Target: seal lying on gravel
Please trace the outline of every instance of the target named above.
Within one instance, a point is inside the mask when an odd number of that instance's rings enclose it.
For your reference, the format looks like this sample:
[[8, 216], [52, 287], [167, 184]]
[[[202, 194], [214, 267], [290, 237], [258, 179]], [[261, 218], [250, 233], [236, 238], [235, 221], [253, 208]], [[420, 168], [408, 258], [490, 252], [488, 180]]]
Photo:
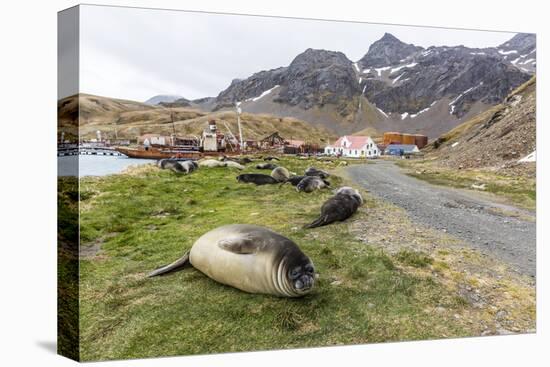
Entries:
[[338, 221], [343, 221], [352, 216], [363, 202], [362, 198], [358, 191], [350, 187], [343, 187], [336, 190], [335, 195], [327, 200], [321, 207], [321, 216], [310, 224], [304, 227], [307, 228], [312, 228], [326, 225]]
[[290, 174], [288, 170], [284, 167], [277, 167], [271, 172], [271, 176], [279, 182], [285, 182], [290, 176]]
[[255, 166], [257, 167], [255, 168], [260, 169], [267, 169], [272, 170], [278, 167], [278, 165], [271, 163], [262, 163]]
[[314, 168], [315, 167], [310, 167], [306, 169], [305, 174], [307, 176], [316, 176], [324, 179], [325, 178], [329, 177], [330, 175], [328, 172]]
[[216, 228], [201, 236], [194, 244], [189, 252], [173, 263], [160, 268], [150, 273], [149, 277], [161, 275], [182, 269], [187, 265], [191, 265], [217, 282], [231, 286], [250, 293], [268, 294], [283, 297], [300, 297], [312, 291], [315, 281], [315, 276], [313, 263], [299, 248], [293, 241], [264, 227], [244, 224], [233, 224]]
[[253, 183], [257, 185], [274, 184], [279, 183], [277, 180], [272, 177], [268, 175], [262, 174], [251, 173], [249, 174], [242, 174], [236, 177], [236, 178], [238, 182], [249, 183]]
[[303, 191], [307, 193], [310, 193], [317, 189], [321, 189], [330, 186], [329, 182], [319, 177], [315, 176], [305, 176], [296, 186], [296, 190], [299, 192]]

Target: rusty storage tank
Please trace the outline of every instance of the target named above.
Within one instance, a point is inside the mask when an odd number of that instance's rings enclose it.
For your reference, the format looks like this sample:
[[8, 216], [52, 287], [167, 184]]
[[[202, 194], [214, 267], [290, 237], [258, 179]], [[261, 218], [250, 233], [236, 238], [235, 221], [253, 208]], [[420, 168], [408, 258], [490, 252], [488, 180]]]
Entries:
[[402, 144], [409, 145], [415, 145], [416, 143], [416, 139], [415, 135], [411, 134], [403, 134], [402, 143]]
[[402, 134], [397, 132], [387, 132], [385, 133], [384, 134], [384, 145], [395, 144], [401, 144], [403, 143], [402, 139]]
[[428, 143], [428, 137], [424, 135], [419, 134], [415, 134], [415, 138], [416, 144], [419, 149], [421, 149], [427, 145]]

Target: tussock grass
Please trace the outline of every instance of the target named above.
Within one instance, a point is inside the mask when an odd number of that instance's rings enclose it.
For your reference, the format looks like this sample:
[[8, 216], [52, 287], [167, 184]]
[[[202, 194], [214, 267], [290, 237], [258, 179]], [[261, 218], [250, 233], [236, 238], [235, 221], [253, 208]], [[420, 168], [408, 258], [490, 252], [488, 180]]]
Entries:
[[[366, 245], [350, 234], [348, 221], [307, 231], [301, 227], [317, 217], [322, 202], [332, 195], [329, 190], [306, 194], [296, 192], [292, 186], [238, 184], [235, 178], [241, 171], [224, 168], [203, 168], [185, 177], [151, 167], [141, 167], [126, 175], [114, 175], [100, 179], [86, 178], [81, 179], [82, 191], [98, 193], [87, 198], [87, 204], [81, 212], [81, 237], [83, 242], [104, 238], [99, 256], [80, 261], [81, 360], [97, 360], [288, 348], [421, 339], [472, 335], [451, 317], [463, 307], [451, 292], [428, 277], [406, 273], [394, 265], [397, 260], [380, 249]], [[206, 231], [229, 223], [248, 223], [266, 226], [294, 240], [313, 261], [319, 276], [314, 292], [300, 299], [287, 299], [250, 294], [219, 284], [192, 268], [168, 276], [150, 279], [144, 278], [148, 272], [179, 257]], [[333, 169], [338, 164], [286, 158], [278, 163], [299, 174], [310, 164], [323, 169]], [[435, 315], [426, 311], [444, 303], [450, 312]], [[341, 184], [340, 178], [330, 177], [333, 187]], [[354, 219], [364, 219], [364, 213], [357, 213]], [[245, 172], [259, 172], [251, 167]]]
[[425, 267], [433, 263], [433, 259], [426, 254], [419, 251], [415, 251], [404, 249], [399, 252], [396, 256], [397, 260], [403, 264], [411, 266], [420, 268]]

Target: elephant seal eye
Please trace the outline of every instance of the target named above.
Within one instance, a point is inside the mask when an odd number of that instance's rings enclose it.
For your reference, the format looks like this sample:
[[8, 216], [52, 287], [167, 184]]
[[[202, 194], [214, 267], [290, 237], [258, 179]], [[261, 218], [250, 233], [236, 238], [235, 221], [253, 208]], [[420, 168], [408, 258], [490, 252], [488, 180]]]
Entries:
[[314, 269], [312, 265], [310, 264], [309, 264], [305, 266], [305, 271], [308, 273], [313, 273], [314, 271]]
[[299, 275], [299, 270], [295, 268], [293, 269], [292, 269], [290, 273], [290, 277], [293, 279], [297, 278]]

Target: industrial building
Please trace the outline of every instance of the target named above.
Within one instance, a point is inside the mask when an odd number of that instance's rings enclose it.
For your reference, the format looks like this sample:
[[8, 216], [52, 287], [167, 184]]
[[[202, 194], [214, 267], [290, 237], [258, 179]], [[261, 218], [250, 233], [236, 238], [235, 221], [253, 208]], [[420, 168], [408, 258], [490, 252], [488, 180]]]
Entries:
[[391, 144], [395, 144], [416, 145], [420, 150], [428, 144], [428, 137], [424, 135], [418, 134], [413, 134], [394, 132], [384, 132], [383, 143], [386, 147]]

